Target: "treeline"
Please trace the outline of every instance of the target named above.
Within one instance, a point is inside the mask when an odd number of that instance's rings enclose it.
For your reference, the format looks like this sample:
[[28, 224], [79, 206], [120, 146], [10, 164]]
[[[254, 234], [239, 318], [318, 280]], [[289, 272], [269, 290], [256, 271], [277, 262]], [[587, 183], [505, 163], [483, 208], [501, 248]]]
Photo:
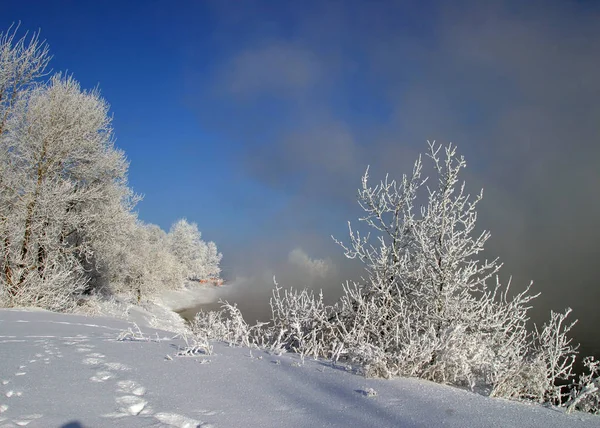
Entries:
[[17, 30], [12, 28], [0, 35], [0, 307], [35, 306], [55, 310], [67, 310], [73, 307], [84, 294], [103, 293], [126, 293], [142, 301], [161, 290], [180, 288], [186, 279], [200, 279], [218, 275], [221, 256], [214, 243], [204, 243], [196, 225], [180, 219], [167, 233], [155, 225], [141, 223], [133, 209], [140, 199], [127, 184], [128, 164], [124, 152], [115, 147], [109, 107], [97, 89], [84, 91], [73, 77], [58, 73], [51, 75], [46, 71], [51, 58], [47, 44], [39, 39], [38, 34], [17, 38]]

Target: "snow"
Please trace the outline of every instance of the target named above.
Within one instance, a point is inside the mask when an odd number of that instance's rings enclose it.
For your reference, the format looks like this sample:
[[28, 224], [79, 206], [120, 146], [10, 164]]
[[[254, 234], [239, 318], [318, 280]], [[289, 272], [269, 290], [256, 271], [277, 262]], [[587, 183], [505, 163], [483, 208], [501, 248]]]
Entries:
[[141, 327], [141, 331], [149, 340], [117, 340], [121, 331], [135, 328], [128, 321], [105, 317], [90, 317], [38, 311], [0, 310], [0, 427], [204, 427], [345, 427], [349, 426], [408, 427], [599, 427], [600, 417], [578, 413], [568, 415], [557, 409], [490, 398], [454, 388], [416, 379], [365, 379], [346, 368], [308, 359], [303, 362], [295, 355], [271, 355], [265, 352], [214, 343], [213, 354], [194, 357], [177, 357], [177, 347], [185, 345], [182, 339], [173, 337], [173, 333]]

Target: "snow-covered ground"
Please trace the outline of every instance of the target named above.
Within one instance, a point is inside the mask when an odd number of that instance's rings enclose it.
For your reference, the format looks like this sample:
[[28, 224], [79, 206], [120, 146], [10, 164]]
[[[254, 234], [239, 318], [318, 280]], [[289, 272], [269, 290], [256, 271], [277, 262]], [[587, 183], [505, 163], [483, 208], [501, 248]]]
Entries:
[[378, 380], [364, 378], [326, 363], [308, 360], [303, 365], [296, 355], [275, 356], [259, 351], [214, 344], [213, 356], [176, 357], [177, 347], [184, 344], [180, 338], [173, 338], [173, 333], [142, 327], [143, 333], [160, 341], [117, 341], [121, 332], [132, 327], [128, 322], [111, 318], [59, 314], [41, 311], [0, 310], [0, 427], [173, 427], [439, 427], [599, 427], [600, 417], [583, 414], [566, 415], [560, 410], [489, 398], [454, 388], [414, 379]]

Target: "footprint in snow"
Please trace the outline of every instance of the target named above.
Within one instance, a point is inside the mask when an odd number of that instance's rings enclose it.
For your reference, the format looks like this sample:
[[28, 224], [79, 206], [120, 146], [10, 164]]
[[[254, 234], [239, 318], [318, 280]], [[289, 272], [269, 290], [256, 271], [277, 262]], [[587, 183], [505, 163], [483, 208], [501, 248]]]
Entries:
[[203, 423], [200, 421], [177, 414], [173, 413], [160, 412], [154, 415], [154, 419], [155, 418], [162, 423], [171, 426], [179, 428], [195, 428], [199, 427], [206, 428], [214, 428], [214, 425], [206, 423]]
[[21, 397], [22, 393], [23, 392], [10, 390], [4, 394], [8, 398], [15, 396]]
[[205, 416], [214, 416], [218, 414], [218, 412], [213, 410], [209, 410], [202, 409], [198, 410], [197, 409], [196, 413], [199, 413]]
[[98, 371], [95, 375], [90, 378], [91, 381], [100, 383], [110, 379], [113, 377], [113, 373], [106, 371]]
[[13, 421], [12, 422], [19, 426], [26, 426], [33, 421], [42, 417], [44, 416], [40, 414], [31, 414], [33, 415], [29, 415], [23, 416], [17, 419], [13, 419]]
[[26, 375], [26, 372], [19, 372], [15, 373], [15, 376], [21, 376]]
[[127, 371], [131, 368], [124, 364], [116, 362], [108, 362], [110, 363], [105, 363], [104, 366], [108, 368], [106, 369], [112, 370], [123, 371]]
[[93, 365], [91, 366], [99, 365], [103, 363], [103, 360], [98, 358], [85, 358], [82, 362], [83, 364], [88, 365]]
[[132, 394], [136, 396], [143, 396], [147, 390], [142, 386], [136, 382], [132, 380], [125, 380], [117, 382], [117, 392], [120, 393]]
[[128, 414], [132, 416], [136, 416], [140, 414], [147, 404], [147, 401], [137, 396], [126, 395], [126, 396], [117, 397], [115, 400], [117, 403], [119, 410], [124, 413]]

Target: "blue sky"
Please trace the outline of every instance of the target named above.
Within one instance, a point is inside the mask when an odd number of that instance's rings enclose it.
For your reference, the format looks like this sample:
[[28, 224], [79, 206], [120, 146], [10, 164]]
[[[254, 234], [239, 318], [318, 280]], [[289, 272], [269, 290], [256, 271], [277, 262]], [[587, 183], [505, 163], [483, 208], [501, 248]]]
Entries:
[[543, 293], [542, 308], [578, 307], [590, 326], [600, 323], [599, 314], [584, 303], [600, 299], [595, 262], [598, 257], [600, 203], [595, 196], [600, 185], [600, 80], [600, 7], [596, 2], [549, 0], [483, 2], [479, 1], [240, 1], [48, 1], [6, 2], [1, 6], [0, 29], [20, 20], [22, 30], [41, 30], [53, 53], [52, 69], [72, 73], [87, 89], [98, 85], [112, 107], [117, 144], [131, 160], [129, 179], [134, 190], [146, 196], [138, 208], [141, 219], [167, 228], [181, 216], [197, 223], [207, 239], [216, 241], [225, 254], [225, 268], [274, 269], [296, 248], [302, 248], [312, 257], [331, 257], [337, 264], [342, 257], [329, 235], [344, 236], [347, 221], [359, 215], [354, 199], [361, 175], [368, 164], [375, 179], [388, 172], [396, 178], [408, 170], [428, 139], [456, 143], [468, 161], [467, 182], [473, 191], [486, 188], [480, 215], [482, 226], [492, 231], [489, 252], [502, 258], [521, 286], [534, 278]]
[[[186, 99], [189, 81], [188, 70], [192, 69], [201, 77], [210, 61], [218, 60], [219, 53], [211, 39], [213, 27], [208, 11], [201, 7], [174, 8], [167, 2], [39, 2], [4, 4], [1, 26], [6, 29], [11, 22], [20, 21], [22, 30], [42, 30], [42, 35], [49, 43], [54, 57], [51, 65], [54, 70], [71, 72], [87, 89], [99, 85], [103, 95], [111, 105], [118, 148], [124, 149], [131, 163], [129, 178], [134, 190], [146, 196], [138, 208], [142, 219], [159, 225], [167, 230], [172, 222], [181, 217], [198, 222], [208, 238], [217, 240], [229, 229], [236, 226], [224, 212], [233, 213], [232, 202], [245, 193], [262, 198], [262, 187], [240, 178], [232, 164], [227, 138], [204, 128]], [[209, 59], [206, 64], [189, 62], [194, 55]], [[193, 23], [178, 16], [194, 13]], [[196, 42], [190, 44], [189, 37], [194, 37]], [[246, 230], [240, 223], [239, 233]]]
[[[288, 177], [285, 183], [264, 182], [262, 175], [269, 175], [268, 171], [248, 173], [245, 161], [255, 151], [269, 146], [283, 127], [286, 131], [302, 124], [295, 125], [296, 96], [315, 82], [310, 65], [298, 82], [284, 78], [269, 89], [263, 70], [257, 70], [256, 81], [243, 81], [231, 75], [231, 82], [222, 82], [236, 57], [246, 49], [268, 49], [269, 44], [282, 45], [274, 55], [284, 55], [289, 43], [296, 44], [295, 28], [306, 15], [299, 17], [285, 6], [272, 7], [278, 2], [265, 3], [256, 10], [250, 1], [230, 11], [214, 2], [118, 1], [89, 2], [85, 1], [26, 2], [4, 4], [0, 24], [3, 29], [20, 20], [22, 32], [40, 30], [52, 49], [52, 70], [72, 73], [85, 89], [98, 85], [112, 108], [117, 146], [125, 151], [131, 163], [129, 179], [134, 190], [145, 195], [138, 208], [142, 220], [158, 224], [166, 230], [178, 218], [185, 217], [198, 223], [206, 238], [226, 246], [235, 245], [290, 226], [280, 224], [300, 178]], [[350, 120], [376, 122], [388, 112], [355, 73], [336, 86], [327, 81], [326, 97], [307, 93], [306, 104], [326, 103]], [[301, 47], [299, 68], [312, 60], [309, 47]], [[235, 99], [229, 100], [222, 95], [228, 89], [210, 90], [212, 86], [232, 85]], [[346, 188], [352, 196], [361, 171], [356, 171], [356, 180]], [[323, 227], [326, 237], [331, 231]], [[343, 226], [346, 217], [337, 222]], [[243, 16], [250, 10], [249, 20]]]

